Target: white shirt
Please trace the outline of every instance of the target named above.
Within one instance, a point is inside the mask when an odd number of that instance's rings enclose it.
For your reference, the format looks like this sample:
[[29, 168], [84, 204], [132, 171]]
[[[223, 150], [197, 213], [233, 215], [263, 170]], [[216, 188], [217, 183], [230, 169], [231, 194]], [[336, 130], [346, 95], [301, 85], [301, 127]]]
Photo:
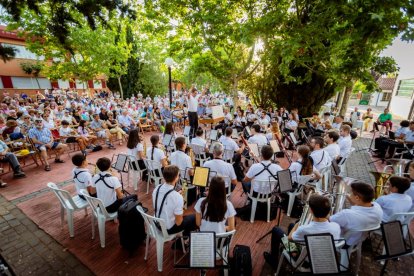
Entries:
[[324, 233], [328, 233], [332, 234], [333, 238], [336, 240], [340, 238], [341, 230], [340, 226], [336, 223], [327, 221], [323, 222], [319, 222], [311, 221], [309, 224], [300, 226], [297, 229], [292, 235], [292, 239], [296, 241], [305, 240], [305, 235], [314, 234]]
[[298, 126], [297, 122], [293, 120], [290, 120], [286, 122], [286, 128], [293, 130], [295, 130]]
[[269, 121], [266, 117], [264, 118], [260, 118], [258, 121], [259, 125], [264, 126], [265, 126], [269, 125]]
[[407, 195], [411, 197], [412, 201], [412, 205], [410, 210], [411, 212], [414, 208], [413, 209], [414, 205], [414, 182], [411, 182], [411, 186], [410, 187], [405, 193]]
[[231, 137], [227, 137], [224, 135], [222, 135], [219, 139], [219, 141], [223, 146], [225, 150], [239, 151], [239, 146], [237, 144]]
[[111, 187], [113, 188], [111, 188], [107, 187], [103, 181], [103, 180], [98, 181], [100, 175], [106, 175], [106, 174], [110, 175], [109, 171], [105, 171], [95, 175], [94, 176], [92, 180], [92, 186], [96, 188], [98, 198], [101, 199], [105, 207], [107, 207], [112, 204], [117, 200], [116, 192], [115, 190], [119, 188], [121, 188], [121, 186], [120, 182], [118, 178], [112, 175], [104, 178], [107, 185]]
[[132, 121], [131, 117], [127, 115], [118, 115], [117, 117], [118, 123], [122, 126], [130, 127], [129, 126], [131, 125]]
[[203, 138], [199, 137], [195, 137], [191, 140], [191, 144], [193, 144], [201, 146], [204, 148], [206, 148], [206, 145], [207, 143]]
[[[203, 164], [203, 167], [210, 168], [210, 172], [213, 171], [217, 173], [217, 175], [229, 177], [231, 181], [232, 180], [237, 180], [236, 175], [233, 167], [231, 164], [224, 161], [220, 159], [215, 159], [207, 161]], [[229, 184], [226, 180], [225, 186], [228, 188]]]
[[263, 146], [268, 144], [268, 142], [266, 136], [262, 134], [255, 134], [248, 139], [248, 143], [255, 144], [257, 144], [259, 146]]
[[201, 94], [199, 94], [194, 97], [190, 94], [188, 100], [187, 98], [188, 106], [188, 111], [191, 112], [197, 112], [198, 102], [200, 95]]
[[165, 159], [165, 152], [158, 148], [154, 148], [153, 157], [154, 158], [151, 158], [152, 152], [152, 148], [148, 148], [146, 154], [146, 158], [150, 160], [154, 160], [160, 163], [161, 163], [161, 160]]
[[[269, 171], [273, 174], [273, 176], [277, 177], [277, 172], [282, 170], [282, 169], [279, 165], [275, 164], [270, 161], [263, 161], [260, 163], [256, 163], [251, 166], [248, 171], [246, 175], [248, 178], [253, 179], [252, 181], [253, 191], [261, 193], [271, 193], [274, 187], [269, 187], [269, 185], [260, 185], [263, 183], [255, 183], [254, 179], [255, 180], [260, 180], [273, 181], [273, 177], [271, 177], [271, 175], [267, 170], [263, 170], [265, 166], [269, 166], [267, 165], [272, 164], [268, 167]], [[274, 182], [270, 184], [273, 186]], [[258, 175], [256, 174], [261, 173]]]
[[336, 159], [340, 154], [340, 148], [338, 144], [337, 143], [334, 143], [327, 145], [324, 149], [329, 155], [332, 160]]
[[342, 136], [338, 139], [338, 143], [340, 150], [340, 157], [345, 158], [347, 158], [351, 149], [352, 145], [352, 140], [350, 135], [344, 137]]
[[[378, 198], [375, 202], [380, 205], [383, 211], [383, 215], [382, 220], [384, 222], [388, 222], [393, 215], [397, 213], [401, 213], [408, 212], [411, 208], [412, 204], [412, 200], [410, 196], [405, 194], [394, 193], [390, 193], [392, 194], [385, 195]], [[400, 219], [402, 218], [398, 218], [396, 219]]]
[[179, 150], [175, 151], [176, 152], [171, 153], [170, 159], [171, 165], [175, 165], [175, 166], [179, 167], [179, 168], [181, 172], [181, 177], [185, 177], [187, 174], [187, 168], [193, 168], [192, 163], [190, 156]]
[[167, 230], [171, 228], [175, 225], [175, 215], [183, 215], [183, 203], [184, 205], [183, 197], [175, 190], [169, 193], [165, 201], [160, 216], [159, 213], [160, 207], [165, 194], [170, 190], [175, 188], [171, 185], [167, 183], [160, 185], [153, 190], [152, 196], [153, 206], [155, 210], [155, 203], [156, 199], [157, 191], [159, 191], [158, 195], [157, 210], [157, 214], [154, 215], [164, 220], [166, 225]]
[[332, 123], [332, 128], [335, 129], [339, 130], [341, 127], [342, 123], [334, 123], [336, 122]]
[[314, 150], [311, 154], [310, 156], [312, 157], [315, 168], [319, 171], [323, 168], [324, 168], [331, 165], [331, 159], [328, 153], [323, 149], [318, 149], [320, 150]]
[[65, 128], [64, 127], [60, 127], [59, 131], [59, 135], [62, 136], [66, 136], [66, 137], [71, 136], [75, 135], [73, 134], [74, 130], [73, 129], [69, 127]]
[[[289, 171], [290, 170], [293, 177], [293, 181], [299, 182], [298, 181], [297, 177], [301, 175], [302, 165], [302, 160], [297, 160], [299, 161], [294, 162], [293, 161], [289, 167]], [[313, 172], [316, 171], [317, 171], [315, 167], [313, 165]]]
[[339, 224], [341, 228], [342, 236], [346, 239], [346, 243], [351, 246], [358, 243], [362, 237], [362, 233], [358, 232], [351, 232], [357, 230], [361, 230], [378, 226], [381, 222], [383, 212], [380, 206], [375, 202], [374, 202], [371, 207], [353, 206], [349, 209], [345, 209], [334, 215], [330, 217], [330, 222], [335, 222]]
[[[236, 215], [236, 211], [235, 211], [234, 207], [230, 201], [226, 200], [227, 206], [227, 208], [223, 221], [219, 222], [211, 222], [204, 219], [202, 213], [202, 218], [200, 227], [200, 231], [212, 231], [216, 233], [225, 233], [226, 231], [226, 222], [228, 218], [233, 217]], [[194, 208], [196, 212], [201, 214], [201, 204], [205, 198], [203, 197], [198, 200]], [[205, 213], [207, 210], [207, 203], [205, 206]]]
[[[87, 189], [87, 187], [92, 185], [92, 176], [88, 169], [81, 168], [75, 167], [72, 171], [72, 179], [74, 180], [77, 193], [77, 194], [81, 194], [80, 191], [82, 189]], [[77, 175], [76, 177], [74, 176]]]
[[127, 151], [128, 155], [131, 155], [137, 158], [137, 160], [140, 160], [141, 159], [138, 154], [139, 152], [143, 152], [144, 148], [143, 150], [143, 145], [140, 143], [138, 143], [135, 148], [131, 149], [127, 148]]

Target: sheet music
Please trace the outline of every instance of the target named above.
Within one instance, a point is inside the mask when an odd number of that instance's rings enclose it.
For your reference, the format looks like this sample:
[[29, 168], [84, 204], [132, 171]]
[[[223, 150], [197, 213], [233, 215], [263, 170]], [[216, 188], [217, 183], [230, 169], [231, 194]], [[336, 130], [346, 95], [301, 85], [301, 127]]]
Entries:
[[203, 268], [215, 268], [215, 237], [214, 232], [192, 232], [190, 238], [190, 267]]
[[210, 140], [215, 140], [213, 141], [217, 140], [218, 131], [213, 129], [210, 131]]
[[192, 184], [197, 186], [206, 187], [208, 182], [209, 176], [209, 168], [200, 167], [196, 167], [195, 170], [194, 174], [193, 183]]
[[223, 106], [219, 105], [217, 106], [212, 106], [212, 117], [213, 119], [222, 118], [224, 117]]
[[384, 225], [385, 239], [387, 245], [388, 255], [392, 256], [395, 255], [402, 254], [406, 252], [406, 250], [402, 234], [401, 227], [399, 222], [392, 222]]
[[248, 146], [254, 155], [255, 157], [259, 157], [260, 153], [259, 155], [258, 145], [256, 144], [250, 144], [249, 142]]
[[316, 274], [338, 273], [338, 269], [333, 241], [330, 235], [324, 236], [308, 236], [307, 239], [308, 254], [309, 254], [311, 258], [312, 272]]
[[279, 152], [281, 151], [277, 141], [275, 140], [270, 140], [270, 145], [274, 152]]
[[124, 171], [125, 165], [127, 162], [127, 156], [123, 154], [119, 154], [117, 157], [116, 163], [113, 166], [114, 169], [120, 171]]
[[233, 129], [231, 137], [234, 138], [238, 138], [239, 137], [238, 134], [237, 129]]
[[183, 133], [184, 136], [189, 136], [191, 128], [190, 126], [185, 126]]
[[172, 138], [173, 137], [169, 134], [165, 134], [163, 138], [163, 142], [162, 140], [164, 146], [166, 146], [166, 147], [170, 145]]

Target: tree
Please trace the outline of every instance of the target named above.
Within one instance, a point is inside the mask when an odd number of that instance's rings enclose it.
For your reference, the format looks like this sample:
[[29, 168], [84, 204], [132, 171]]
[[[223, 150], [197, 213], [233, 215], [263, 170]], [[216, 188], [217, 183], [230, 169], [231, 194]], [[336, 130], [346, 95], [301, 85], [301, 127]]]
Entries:
[[0, 45], [0, 57], [3, 61], [5, 64], [8, 60], [9, 61], [15, 57], [16, 52], [14, 48], [5, 46], [1, 44]]
[[43, 67], [41, 63], [38, 61], [36, 62], [24, 62], [20, 63], [20, 65], [23, 71], [27, 74], [32, 76], [33, 75], [37, 83], [39, 89], [41, 88], [38, 78]]

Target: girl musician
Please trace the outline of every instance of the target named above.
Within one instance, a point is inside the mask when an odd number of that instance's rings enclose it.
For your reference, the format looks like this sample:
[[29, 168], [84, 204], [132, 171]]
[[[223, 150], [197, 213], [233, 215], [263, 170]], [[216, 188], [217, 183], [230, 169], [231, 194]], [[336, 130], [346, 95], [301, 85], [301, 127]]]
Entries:
[[246, 114], [247, 124], [249, 127], [253, 125], [257, 118], [257, 116], [254, 111], [253, 107], [251, 107], [247, 109]]
[[[134, 156], [137, 160], [138, 165], [140, 170], [141, 170], [145, 169], [145, 165], [143, 160], [145, 159], [144, 150], [141, 137], [139, 136], [139, 132], [137, 128], [134, 129], [130, 131], [127, 143], [127, 153], [130, 155]], [[146, 169], [143, 173], [142, 178], [144, 181], [147, 179], [147, 170]]]
[[233, 127], [235, 127], [239, 133], [240, 132], [243, 130], [246, 125], [247, 121], [245, 116], [244, 115], [244, 111], [240, 109], [240, 110], [237, 111], [237, 115], [234, 119], [233, 123]]
[[321, 176], [319, 172], [313, 165], [313, 160], [310, 156], [310, 149], [307, 145], [302, 145], [297, 148], [297, 152], [299, 156], [298, 160], [297, 161], [292, 163], [289, 167], [289, 169], [294, 176], [293, 181], [294, 179], [294, 182], [298, 183], [298, 179], [297, 177], [301, 175], [313, 175], [312, 179], [319, 179]]
[[146, 158], [150, 160], [154, 160], [161, 164], [161, 165], [163, 168], [167, 166], [168, 164], [167, 159], [164, 153], [165, 152], [158, 148], [159, 140], [160, 139], [158, 135], [152, 135], [150, 139], [152, 146], [151, 148], [147, 149], [146, 156]]

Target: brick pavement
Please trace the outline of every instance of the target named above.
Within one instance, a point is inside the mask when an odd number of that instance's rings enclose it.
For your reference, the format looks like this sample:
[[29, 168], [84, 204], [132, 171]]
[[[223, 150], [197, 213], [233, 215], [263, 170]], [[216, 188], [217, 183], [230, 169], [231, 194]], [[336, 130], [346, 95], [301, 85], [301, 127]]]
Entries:
[[[10, 202], [0, 195], [0, 253], [9, 265], [16, 275], [94, 275], [79, 260], [40, 228], [21, 211], [15, 204], [29, 199], [39, 195], [47, 191], [47, 190], [36, 192]], [[59, 185], [64, 186], [70, 182], [64, 182]]]

